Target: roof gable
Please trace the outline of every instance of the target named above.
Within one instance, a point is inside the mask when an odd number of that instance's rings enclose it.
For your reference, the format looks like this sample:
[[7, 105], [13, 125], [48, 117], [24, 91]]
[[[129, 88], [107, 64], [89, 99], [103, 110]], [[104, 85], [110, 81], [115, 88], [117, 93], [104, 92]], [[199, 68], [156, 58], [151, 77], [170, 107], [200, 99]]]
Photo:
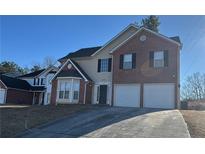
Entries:
[[59, 59], [59, 61], [61, 61], [65, 59], [72, 58], [76, 58], [87, 57], [94, 56], [99, 52], [101, 51], [115, 40], [120, 36], [126, 31], [129, 29], [135, 27], [133, 28], [138, 29], [138, 27], [134, 24], [130, 24], [119, 33], [106, 43], [102, 46], [93, 47], [87, 48], [83, 48], [71, 53], [70, 53], [67, 55]]
[[129, 29], [131, 28], [135, 28], [137, 30], [138, 29], [137, 25], [134, 24], [130, 24], [120, 32], [110, 40], [106, 43], [97, 51], [93, 54], [91, 55], [93, 56], [97, 54], [97, 53], [101, 51], [115, 40], [118, 38]]
[[[74, 60], [68, 59], [67, 60], [61, 67], [53, 77], [51, 80], [51, 82], [54, 78], [59, 77], [81, 77], [86, 81], [92, 81], [91, 79], [83, 70]], [[68, 65], [69, 62], [72, 66], [73, 66], [75, 70], [63, 71], [65, 70], [63, 70], [66, 65]]]
[[181, 47], [183, 45], [177, 41], [175, 40], [178, 38], [173, 37], [175, 38], [170, 38], [163, 35], [159, 33], [153, 31], [144, 27], [142, 27], [131, 36], [127, 39], [125, 40], [120, 44], [111, 50], [110, 53], [112, 53], [118, 49], [120, 47], [126, 43], [140, 32], [143, 30], [147, 31], [157, 36], [169, 41], [170, 42], [175, 44]]

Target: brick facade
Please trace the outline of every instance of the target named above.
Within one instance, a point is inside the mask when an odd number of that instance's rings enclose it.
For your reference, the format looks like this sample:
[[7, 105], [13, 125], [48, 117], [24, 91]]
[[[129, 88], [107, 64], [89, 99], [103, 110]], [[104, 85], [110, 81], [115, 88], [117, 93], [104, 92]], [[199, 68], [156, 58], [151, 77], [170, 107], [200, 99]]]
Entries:
[[6, 103], [19, 104], [27, 104], [31, 105], [33, 100], [33, 92], [29, 92], [24, 90], [12, 89], [7, 89], [6, 99]]
[[[91, 104], [92, 94], [92, 82], [88, 81], [85, 81], [85, 80], [81, 78], [80, 81], [79, 99], [79, 104]], [[56, 102], [57, 94], [58, 80], [56, 77], [52, 82], [51, 100], [51, 104], [53, 105], [57, 105], [55, 104], [59, 102]], [[62, 71], [67, 72], [75, 70], [76, 69], [72, 66], [69, 70], [68, 68], [68, 64], [71, 64], [69, 63], [65, 65], [62, 69]], [[86, 95], [85, 92], [85, 88], [86, 90]], [[85, 98], [85, 102], [84, 100]]]
[[[175, 83], [175, 94], [176, 102], [178, 102], [178, 98], [179, 98], [178, 94], [179, 75], [178, 77], [179, 71], [179, 52], [180, 48], [175, 44], [171, 43], [168, 41], [149, 32], [145, 31], [142, 31], [139, 33], [123, 45], [116, 50], [113, 54], [113, 87], [115, 85], [114, 84], [131, 83], [140, 83], [141, 85], [141, 105], [143, 101], [143, 84], [146, 83]], [[149, 55], [150, 51], [162, 51], [167, 49], [168, 53], [168, 67], [158, 68], [157, 69], [149, 66]], [[135, 69], [125, 70], [119, 68], [120, 59], [120, 55], [123, 54], [127, 54], [132, 53], [136, 53], [136, 67]], [[140, 36], [145, 34], [147, 39], [144, 42], [140, 41]]]

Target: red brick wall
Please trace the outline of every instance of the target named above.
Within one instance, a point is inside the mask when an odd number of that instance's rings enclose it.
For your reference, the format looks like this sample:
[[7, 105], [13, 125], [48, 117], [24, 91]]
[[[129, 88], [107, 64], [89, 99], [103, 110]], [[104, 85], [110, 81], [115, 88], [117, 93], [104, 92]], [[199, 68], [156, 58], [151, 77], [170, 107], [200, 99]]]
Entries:
[[[113, 55], [113, 67], [114, 65], [113, 74], [113, 83], [140, 83], [145, 82], [147, 83], [152, 82], [150, 83], [156, 82], [154, 83], [161, 82], [171, 82], [173, 83], [177, 81], [177, 74], [178, 76], [177, 67], [177, 54], [179, 53], [179, 49], [176, 44], [170, 43], [170, 42], [148, 32], [143, 31], [138, 34], [133, 38], [114, 52]], [[158, 51], [161, 50], [168, 50], [169, 58], [168, 67], [162, 68], [157, 68], [159, 69], [149, 67], [149, 52], [152, 51]], [[119, 69], [119, 64], [120, 56], [121, 54], [125, 54], [128, 53], [136, 53], [136, 69], [126, 70]], [[147, 36], [147, 40], [143, 42], [139, 41], [139, 38], [142, 34]], [[172, 76], [175, 75], [175, 77]]]
[[[56, 79], [52, 81], [52, 85], [51, 100], [51, 104], [55, 105], [56, 104], [57, 90], [57, 81]], [[79, 104], [83, 104], [84, 102], [84, 96], [85, 86], [86, 82], [82, 79], [80, 79], [80, 84], [79, 99]], [[92, 94], [92, 83], [90, 82], [88, 82], [86, 89], [86, 104], [91, 104]]]
[[30, 104], [31, 106], [33, 99], [33, 93], [31, 92], [26, 91], [22, 90], [13, 89], [9, 89], [7, 90], [6, 99], [6, 103], [19, 104]]
[[[140, 84], [147, 83], [175, 83], [175, 94], [176, 102], [178, 102], [179, 94], [179, 90], [178, 86], [179, 82], [179, 52], [180, 48], [175, 44], [171, 43], [168, 41], [151, 33], [146, 31], [142, 31], [123, 45], [116, 50], [113, 54], [113, 84], [122, 83], [142, 83]], [[162, 50], [168, 50], [168, 67], [160, 68], [153, 68], [149, 67], [149, 55], [150, 51], [159, 51]], [[119, 69], [120, 57], [121, 54], [125, 54], [128, 53], [136, 53], [136, 67], [135, 69], [127, 70]], [[139, 41], [141, 35], [146, 35], [147, 39], [143, 42]], [[142, 95], [141, 97], [141, 101], [143, 101]]]
[[85, 82], [82, 78], [80, 81], [80, 90], [79, 99], [79, 103], [82, 104], [84, 103], [84, 96], [85, 84], [84, 86]]
[[92, 98], [92, 90], [93, 86], [92, 82], [88, 82], [87, 84], [86, 91], [86, 104], [91, 104]]

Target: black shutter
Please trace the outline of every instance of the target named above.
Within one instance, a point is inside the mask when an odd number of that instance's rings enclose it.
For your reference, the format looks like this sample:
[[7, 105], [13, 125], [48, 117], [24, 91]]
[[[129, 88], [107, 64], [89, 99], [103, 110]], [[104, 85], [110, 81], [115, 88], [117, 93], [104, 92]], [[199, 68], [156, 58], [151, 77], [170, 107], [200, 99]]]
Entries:
[[39, 85], [39, 77], [37, 80], [37, 85]]
[[120, 55], [120, 59], [119, 68], [122, 69], [123, 69], [123, 63], [124, 55]]
[[101, 59], [98, 59], [98, 72], [101, 72], [100, 67], [101, 69]]
[[108, 72], [111, 72], [112, 62], [112, 58], [109, 58], [108, 61]]
[[136, 68], [136, 53], [132, 53], [132, 69]]
[[168, 51], [166, 51], [168, 50], [164, 51], [164, 66], [167, 67], [168, 67]]
[[154, 51], [150, 51], [149, 56], [149, 66], [152, 67], [154, 66]]
[[36, 78], [34, 78], [34, 82], [33, 85], [36, 85]]
[[41, 78], [41, 85], [43, 85], [43, 78]]

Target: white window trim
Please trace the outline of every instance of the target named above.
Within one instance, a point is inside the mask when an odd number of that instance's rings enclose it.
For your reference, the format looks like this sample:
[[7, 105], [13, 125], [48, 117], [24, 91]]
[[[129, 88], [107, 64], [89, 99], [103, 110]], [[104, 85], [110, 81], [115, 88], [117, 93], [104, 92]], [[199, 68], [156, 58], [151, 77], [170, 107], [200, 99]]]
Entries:
[[[68, 80], [64, 79], [59, 79], [57, 83], [58, 84], [57, 89], [57, 95], [56, 100], [57, 102], [68, 103], [75, 103], [79, 102], [80, 92], [80, 80], [78, 79], [73, 79], [73, 78]], [[59, 98], [59, 94], [60, 88], [59, 90], [60, 86], [60, 82], [70, 82], [71, 86], [69, 92], [69, 99], [68, 99], [62, 98], [64, 99]], [[73, 93], [74, 95], [73, 90], [73, 88], [74, 84], [73, 86], [74, 80], [78, 81], [79, 85], [79, 89], [78, 90], [79, 94], [78, 99], [73, 99]], [[65, 91], [64, 92], [65, 94]]]
[[[100, 64], [100, 72], [107, 72], [108, 72], [109, 68], [109, 58], [103, 58], [105, 59], [101, 59]], [[105, 62], [106, 61], [107, 66], [106, 70], [104, 70], [102, 71], [103, 61]]]
[[[153, 61], [154, 68], [161, 68], [165, 67], [164, 64], [165, 64], [164, 59], [164, 51], [154, 51], [154, 60], [153, 58], [154, 63]], [[163, 61], [163, 65], [161, 66], [157, 66], [155, 62], [157, 61], [161, 61], [159, 60]], [[162, 53], [162, 57], [160, 58], [155, 57], [155, 54], [159, 53], [157, 54]]]
[[[123, 57], [123, 69], [126, 69], [124, 70], [128, 69], [132, 69], [132, 55], [131, 53], [129, 54], [124, 54]], [[124, 67], [124, 63], [127, 63], [125, 62], [130, 63], [131, 63], [131, 68], [126, 68]], [[125, 61], [125, 56], [130, 56], [131, 56], [131, 58], [130, 61]], [[130, 58], [130, 57], [129, 57], [129, 58]]]

